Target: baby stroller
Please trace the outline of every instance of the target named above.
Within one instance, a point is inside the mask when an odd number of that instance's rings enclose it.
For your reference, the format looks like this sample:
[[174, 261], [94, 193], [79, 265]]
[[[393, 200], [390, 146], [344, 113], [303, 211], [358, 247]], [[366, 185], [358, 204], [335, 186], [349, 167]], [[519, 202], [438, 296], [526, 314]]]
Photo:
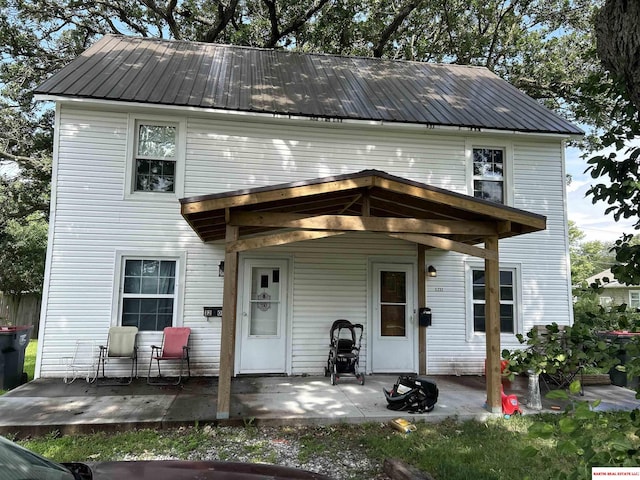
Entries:
[[429, 412], [433, 410], [438, 399], [439, 392], [435, 383], [423, 377], [402, 375], [398, 379], [391, 390], [382, 388], [388, 403], [386, 408], [398, 411], [402, 410], [411, 413], [422, 413]]
[[[363, 332], [363, 328], [362, 324], [353, 324], [347, 320], [340, 319], [333, 322], [330, 332], [330, 347], [325, 375], [331, 377], [331, 384], [335, 386], [341, 374], [348, 373], [354, 375], [362, 386], [365, 382], [364, 374], [359, 372], [359, 357]], [[356, 334], [359, 329], [359, 336]]]

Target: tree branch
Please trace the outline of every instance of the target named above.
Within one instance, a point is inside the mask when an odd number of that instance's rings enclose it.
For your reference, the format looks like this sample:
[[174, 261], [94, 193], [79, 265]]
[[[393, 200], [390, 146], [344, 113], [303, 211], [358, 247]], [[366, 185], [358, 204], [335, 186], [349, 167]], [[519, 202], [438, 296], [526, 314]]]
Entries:
[[268, 40], [265, 46], [271, 48], [275, 46], [280, 37], [277, 14], [275, 3], [275, 0], [263, 0], [267, 8], [269, 16], [270, 26], [270, 35]]
[[422, 4], [423, 0], [411, 0], [403, 6], [392, 21], [381, 33], [378, 41], [373, 50], [374, 57], [381, 58], [384, 52], [384, 48], [391, 37], [398, 29], [404, 20], [418, 7]]
[[239, 0], [231, 0], [226, 8], [220, 1], [219, 15], [218, 13], [218, 20], [213, 27], [208, 30], [203, 36], [202, 41], [209, 43], [215, 42], [218, 37], [224, 30], [235, 14]]
[[327, 4], [329, 0], [317, 0], [308, 10], [300, 15], [293, 19], [289, 26], [282, 30], [279, 37], [276, 41], [296, 31], [300, 28], [314, 15], [326, 4]]
[[513, 0], [505, 10], [501, 12], [497, 21], [494, 28], [490, 46], [488, 51], [486, 60], [485, 65], [488, 69], [492, 70], [494, 63], [492, 59], [496, 45], [497, 41], [498, 33], [503, 22], [508, 13], [514, 10], [515, 6], [518, 2]]
[[33, 157], [28, 157], [16, 155], [11, 154], [5, 151], [0, 150], [0, 160], [11, 161], [18, 163], [27, 164], [35, 166], [40, 164], [41, 160]]

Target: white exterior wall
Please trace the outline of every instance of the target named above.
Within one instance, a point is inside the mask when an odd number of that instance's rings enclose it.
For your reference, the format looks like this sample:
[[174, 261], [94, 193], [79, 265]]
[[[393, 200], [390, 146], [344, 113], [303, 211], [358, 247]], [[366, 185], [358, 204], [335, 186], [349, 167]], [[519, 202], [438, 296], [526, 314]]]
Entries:
[[[193, 328], [192, 351], [193, 375], [217, 375], [220, 344], [220, 319], [204, 319], [201, 307], [222, 304], [222, 279], [217, 277], [217, 265], [223, 258], [223, 246], [202, 243], [181, 216], [177, 198], [125, 198], [127, 154], [130, 117], [129, 113], [62, 105], [58, 119], [55, 191], [40, 343], [39, 376], [62, 376], [64, 368], [59, 359], [70, 354], [76, 339], [105, 341], [109, 326], [117, 323], [117, 303], [114, 298], [117, 253], [131, 252], [153, 256], [182, 255], [185, 259], [184, 296], [177, 313], [178, 323]], [[186, 125], [184, 185], [184, 197], [269, 185], [373, 169], [467, 194], [469, 171], [464, 151], [470, 140], [462, 134], [408, 127], [362, 126], [322, 122], [267, 119], [260, 121], [245, 115], [207, 116], [171, 110], [166, 121], [184, 120]], [[290, 370], [293, 374], [322, 372], [328, 352], [328, 331], [333, 320], [345, 317], [354, 322], [364, 322], [368, 332], [369, 258], [385, 256], [416, 259], [416, 245], [375, 234], [353, 234], [248, 253], [254, 257], [264, 253], [291, 257], [292, 298], [290, 308], [291, 357]], [[536, 322], [570, 322], [570, 296], [566, 255], [563, 173], [560, 139], [538, 140], [522, 135], [497, 137], [472, 136], [472, 142], [495, 145], [508, 142], [513, 152], [513, 206], [548, 216], [548, 230], [500, 242], [501, 261], [518, 265], [522, 280], [522, 315], [525, 331]], [[433, 250], [427, 252], [427, 263], [437, 266], [438, 278], [427, 280], [428, 304], [433, 309], [434, 323], [428, 330], [428, 373], [478, 372], [484, 358], [484, 336], [469, 338], [466, 325], [465, 256]], [[160, 342], [161, 333], [140, 333], [140, 373], [145, 375], [150, 344]]]

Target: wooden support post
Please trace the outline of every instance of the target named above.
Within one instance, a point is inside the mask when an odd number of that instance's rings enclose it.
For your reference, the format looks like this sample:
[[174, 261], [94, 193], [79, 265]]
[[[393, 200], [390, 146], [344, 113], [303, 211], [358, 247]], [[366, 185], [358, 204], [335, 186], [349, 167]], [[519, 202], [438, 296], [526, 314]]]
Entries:
[[[227, 251], [225, 257], [223, 303], [219, 373], [217, 411], [217, 419], [228, 419], [230, 415], [231, 383], [234, 367], [237, 299], [238, 289], [237, 285], [238, 271], [238, 253], [234, 251]], [[226, 243], [229, 244], [238, 240], [239, 234], [239, 227], [226, 225]]]
[[[418, 243], [418, 308], [424, 308], [427, 304], [426, 292], [425, 253], [425, 246]], [[426, 365], [427, 361], [426, 350], [426, 334], [427, 327], [419, 326], [419, 310], [417, 316], [416, 314], [418, 324], [419, 356], [419, 368], [418, 372], [421, 376], [426, 374]]]
[[499, 278], [498, 241], [497, 235], [485, 238], [485, 250], [495, 253], [495, 259], [485, 258], [485, 317], [486, 339], [486, 374], [487, 408], [491, 413], [501, 413], [502, 409], [501, 392], [501, 376], [500, 365], [501, 357], [500, 334], [500, 301]]

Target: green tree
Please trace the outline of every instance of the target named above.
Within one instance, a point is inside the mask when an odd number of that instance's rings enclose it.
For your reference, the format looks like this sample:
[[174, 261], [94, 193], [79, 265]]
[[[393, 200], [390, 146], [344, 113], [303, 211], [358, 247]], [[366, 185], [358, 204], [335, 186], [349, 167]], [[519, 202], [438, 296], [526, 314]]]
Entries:
[[577, 226], [573, 221], [569, 221], [569, 245], [571, 265], [571, 277], [573, 285], [579, 285], [587, 278], [609, 268], [615, 264], [615, 254], [611, 251], [613, 244], [597, 241], [584, 241], [585, 235]]
[[100, 0], [0, 0], [0, 162], [12, 162], [20, 168], [18, 178], [0, 179], [0, 241], [7, 238], [9, 221], [16, 220], [23, 226], [35, 220], [29, 215], [40, 211], [46, 219], [50, 170], [52, 113], [45, 106], [34, 104], [32, 89], [84, 50], [105, 33], [294, 49], [302, 51], [372, 56], [422, 61], [435, 61], [485, 66], [548, 106], [579, 122], [603, 126], [607, 120], [596, 107], [611, 100], [599, 91], [585, 98], [583, 85], [600, 74], [601, 68], [595, 55], [595, 44], [590, 22], [601, 0], [244, 0], [114, 0], [107, 2]]
[[44, 272], [48, 225], [44, 218], [36, 214], [23, 223], [11, 220], [0, 239], [0, 290], [9, 295], [18, 296], [26, 292], [40, 292], [42, 287], [42, 280]]
[[[613, 149], [610, 153], [597, 155], [588, 160], [591, 177], [602, 180], [591, 187], [588, 193], [594, 202], [606, 202], [609, 206], [606, 213], [613, 213], [615, 220], [635, 218], [634, 231], [640, 230], [640, 149], [634, 141], [640, 132], [640, 120], [638, 112], [640, 108], [640, 69], [637, 60], [640, 56], [640, 3], [621, 0], [607, 0], [596, 19], [597, 52], [604, 68], [607, 72], [607, 81], [589, 84], [590, 91], [598, 91], [610, 98], [613, 107], [610, 113], [611, 121], [601, 137], [600, 147]], [[640, 243], [634, 240], [634, 233], [627, 233], [614, 244], [618, 264], [612, 268], [615, 278], [622, 283], [640, 285]]]

